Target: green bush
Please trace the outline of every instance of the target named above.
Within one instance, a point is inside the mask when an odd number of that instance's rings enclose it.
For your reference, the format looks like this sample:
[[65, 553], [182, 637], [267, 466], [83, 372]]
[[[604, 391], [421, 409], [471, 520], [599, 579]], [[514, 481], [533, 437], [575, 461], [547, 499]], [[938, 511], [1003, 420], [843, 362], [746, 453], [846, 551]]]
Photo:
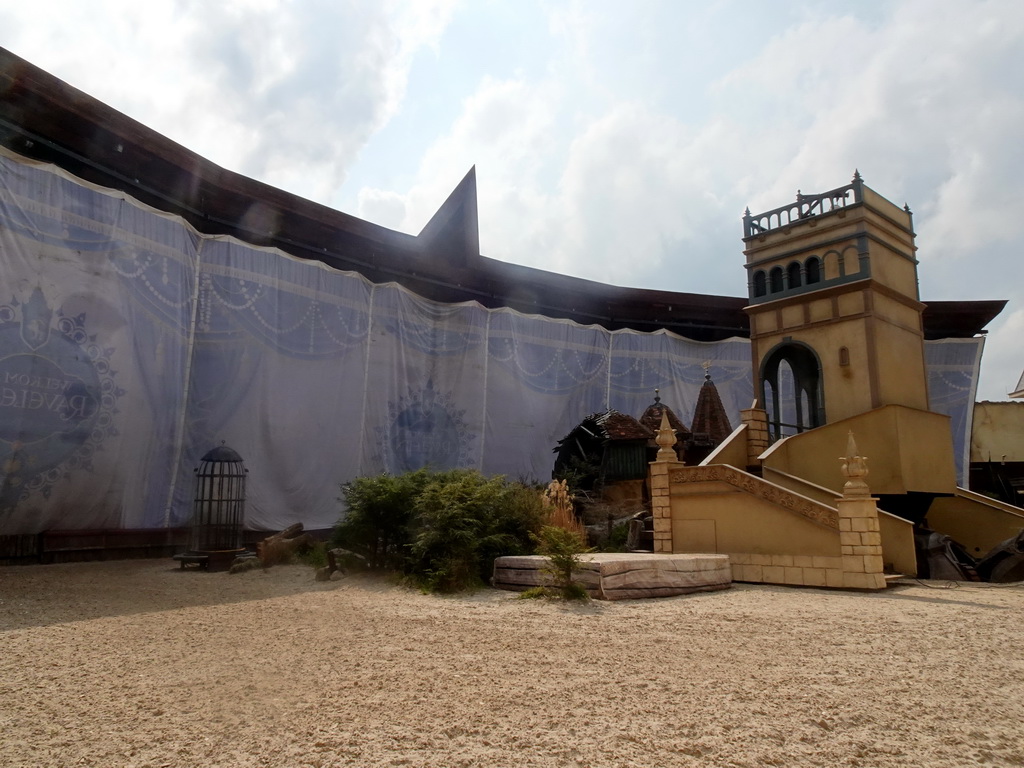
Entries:
[[415, 504], [415, 537], [412, 544], [411, 575], [425, 590], [448, 592], [467, 589], [487, 582], [496, 556], [523, 554], [531, 551], [531, 534], [539, 528], [543, 512], [538, 494], [520, 485], [508, 482], [504, 477], [487, 478], [473, 470], [453, 470], [436, 475], [434, 480], [426, 485]]
[[579, 570], [582, 563], [580, 556], [588, 551], [582, 538], [578, 533], [554, 526], [544, 526], [536, 538], [538, 545], [538, 553], [548, 558], [549, 564], [544, 570], [552, 576], [556, 594], [566, 600], [588, 600], [589, 596], [584, 587], [574, 580], [573, 575]]
[[487, 583], [495, 557], [532, 552], [531, 536], [541, 528], [544, 512], [538, 492], [500, 476], [488, 478], [473, 470], [458, 469], [439, 472], [420, 470], [402, 475], [361, 478], [343, 486], [344, 500], [349, 506], [348, 516], [336, 527], [332, 543], [366, 556], [369, 567], [399, 570], [426, 591], [456, 591]]
[[413, 517], [413, 508], [416, 498], [431, 478], [431, 473], [422, 469], [397, 476], [387, 474], [358, 478], [342, 486], [342, 499], [348, 509], [346, 517], [336, 526], [331, 539], [332, 545], [353, 551], [365, 557], [370, 569], [404, 570], [408, 557], [412, 534], [410, 528]]
[[625, 521], [614, 526], [612, 529], [608, 538], [601, 547], [601, 551], [614, 553], [627, 551], [626, 546], [628, 538], [629, 526], [629, 522]]

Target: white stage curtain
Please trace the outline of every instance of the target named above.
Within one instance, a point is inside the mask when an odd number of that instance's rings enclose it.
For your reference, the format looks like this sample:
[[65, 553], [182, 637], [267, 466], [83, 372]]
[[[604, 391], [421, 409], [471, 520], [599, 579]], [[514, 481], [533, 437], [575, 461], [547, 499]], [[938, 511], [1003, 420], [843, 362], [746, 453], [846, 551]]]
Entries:
[[[661, 400], [689, 424], [707, 365], [734, 425], [753, 399], [749, 341], [694, 342], [667, 332], [614, 331], [469, 303], [449, 305], [428, 301], [394, 284], [373, 285], [360, 276], [226, 238], [201, 236], [182, 221], [10, 154], [0, 154], [0, 512], [0, 535], [58, 529], [182, 526], [189, 520], [195, 467], [203, 454], [223, 441], [241, 454], [249, 470], [246, 525], [259, 529], [279, 529], [298, 521], [313, 529], [332, 526], [342, 513], [339, 485], [362, 474], [464, 466], [538, 482], [550, 478], [554, 446], [586, 415], [611, 407], [638, 417], [660, 391]], [[969, 447], [970, 419], [983, 341], [971, 339], [927, 343], [932, 407], [951, 416], [960, 472]]]

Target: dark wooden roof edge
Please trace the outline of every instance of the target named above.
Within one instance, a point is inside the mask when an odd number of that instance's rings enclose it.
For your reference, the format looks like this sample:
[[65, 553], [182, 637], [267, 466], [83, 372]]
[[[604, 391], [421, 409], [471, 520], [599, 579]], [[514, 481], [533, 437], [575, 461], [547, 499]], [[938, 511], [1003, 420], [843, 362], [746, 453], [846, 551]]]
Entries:
[[[397, 232], [332, 209], [220, 167], [0, 47], [0, 144], [25, 157], [52, 163], [85, 181], [123, 191], [147, 205], [179, 215], [204, 234], [229, 234], [256, 245], [275, 246], [299, 258], [318, 260], [337, 269], [356, 271], [375, 283], [396, 282], [424, 297], [443, 302], [477, 301], [488, 308], [503, 307], [612, 329], [668, 330], [703, 342], [750, 334], [742, 298], [620, 287], [486, 258], [480, 255], [475, 167], [468, 172], [417, 237]], [[929, 338], [974, 336], [1000, 311], [1006, 302], [933, 302], [925, 312], [925, 334]]]
[[924, 310], [923, 319], [925, 338], [931, 340], [946, 338], [968, 338], [984, 333], [987, 326], [1006, 306], [1008, 300], [972, 300], [968, 301], [928, 301]]

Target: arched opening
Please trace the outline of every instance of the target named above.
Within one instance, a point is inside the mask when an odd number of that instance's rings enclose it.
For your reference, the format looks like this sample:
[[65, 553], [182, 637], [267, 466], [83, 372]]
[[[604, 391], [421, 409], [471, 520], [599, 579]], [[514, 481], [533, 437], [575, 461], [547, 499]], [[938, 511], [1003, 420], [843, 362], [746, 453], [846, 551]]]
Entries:
[[824, 407], [821, 383], [821, 366], [817, 356], [811, 348], [803, 344], [788, 342], [773, 349], [762, 361], [760, 380], [760, 394], [768, 415], [769, 429], [772, 442], [824, 424]]
[[787, 287], [790, 289], [800, 287], [802, 283], [801, 276], [801, 266], [799, 262], [791, 262], [787, 268]]
[[784, 288], [783, 281], [783, 272], [782, 268], [777, 266], [771, 269], [769, 277], [770, 291], [773, 293], [781, 292]]
[[821, 263], [817, 256], [808, 258], [805, 265], [806, 284], [814, 284], [821, 281]]
[[763, 270], [758, 270], [753, 277], [753, 297], [760, 297], [766, 295], [767, 291], [767, 284], [766, 275]]

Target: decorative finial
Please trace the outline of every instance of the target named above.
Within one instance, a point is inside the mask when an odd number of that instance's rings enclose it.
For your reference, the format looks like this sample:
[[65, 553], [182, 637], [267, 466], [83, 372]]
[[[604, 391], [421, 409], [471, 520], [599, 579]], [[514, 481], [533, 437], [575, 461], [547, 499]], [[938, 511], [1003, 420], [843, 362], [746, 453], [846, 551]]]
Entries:
[[796, 198], [798, 201], [801, 200], [802, 196], [802, 191], [799, 189], [798, 189], [796, 194]]
[[673, 448], [677, 440], [676, 434], [669, 423], [666, 410], [663, 409], [660, 424], [656, 438], [656, 442], [659, 448], [656, 458], [657, 462], [674, 461], [679, 460]]
[[903, 209], [906, 213], [911, 214], [912, 212], [910, 208], [909, 209], [909, 204], [905, 202], [904, 209]]
[[705, 381], [711, 381], [711, 376], [709, 371], [712, 364], [711, 360], [705, 360], [701, 365], [705, 372]]
[[841, 471], [843, 475], [848, 478], [844, 485], [843, 492], [844, 497], [870, 497], [870, 491], [865, 480], [868, 474], [867, 457], [859, 456], [852, 430], [848, 432], [847, 455], [838, 459], [842, 462]]
[[862, 181], [862, 177], [859, 173], [859, 169], [855, 169], [855, 173], [854, 173], [852, 181], [855, 183], [859, 181]]
[[660, 398], [659, 389], [655, 387], [654, 394], [655, 392], [654, 401], [655, 404], [659, 404], [661, 399]]
[[748, 204], [745, 209], [744, 215], [745, 217], [749, 217], [752, 215]]

